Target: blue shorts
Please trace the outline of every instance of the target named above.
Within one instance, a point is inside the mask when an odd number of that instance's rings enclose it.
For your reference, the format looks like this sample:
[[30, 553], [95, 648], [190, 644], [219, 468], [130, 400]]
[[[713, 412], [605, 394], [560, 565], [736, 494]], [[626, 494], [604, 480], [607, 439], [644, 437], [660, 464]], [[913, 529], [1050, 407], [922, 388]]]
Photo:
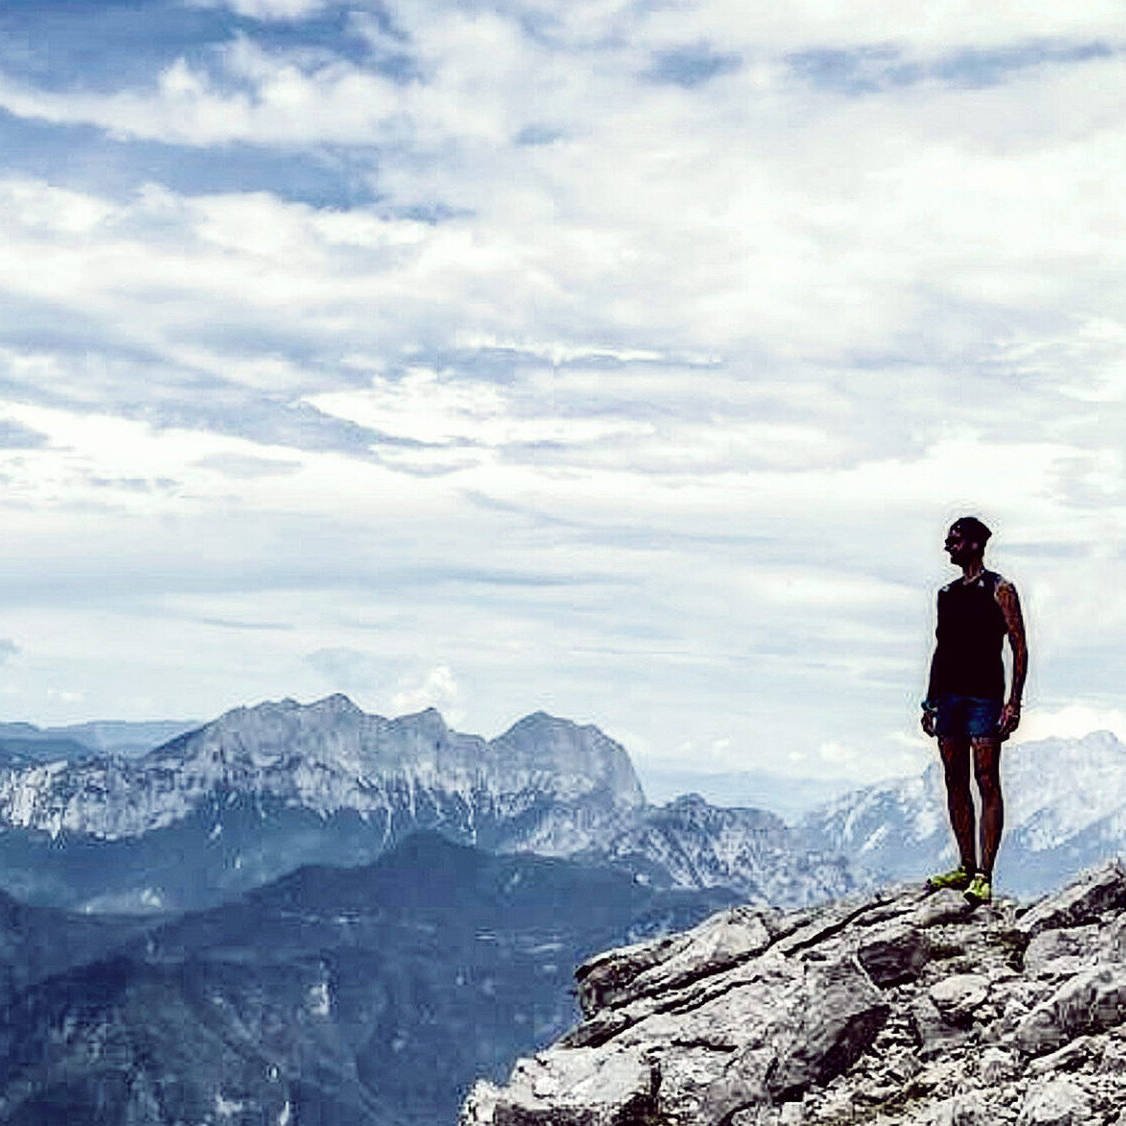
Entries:
[[936, 702], [935, 732], [938, 737], [969, 737], [996, 736], [1003, 703], [1001, 699], [982, 698], [950, 693], [940, 693]]

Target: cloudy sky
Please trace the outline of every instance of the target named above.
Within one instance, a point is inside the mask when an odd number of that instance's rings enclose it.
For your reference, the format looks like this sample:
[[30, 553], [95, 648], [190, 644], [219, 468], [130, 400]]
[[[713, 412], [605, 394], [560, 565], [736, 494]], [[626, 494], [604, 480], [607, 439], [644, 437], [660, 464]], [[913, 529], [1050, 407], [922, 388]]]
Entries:
[[918, 769], [931, 751], [916, 731], [948, 520], [970, 510], [996, 527], [992, 564], [1016, 581], [1030, 618], [1033, 655], [1024, 738], [1110, 727], [1126, 737], [1126, 600], [1121, 595], [1126, 397], [1126, 29], [1119, 0], [1007, 4], [722, 0], [103, 0], [0, 5], [0, 718], [56, 724], [94, 718], [205, 718], [243, 702], [345, 691], [366, 709], [392, 715], [433, 703], [460, 729], [492, 735], [535, 708], [597, 724], [627, 744], [643, 771], [752, 769], [862, 781]]

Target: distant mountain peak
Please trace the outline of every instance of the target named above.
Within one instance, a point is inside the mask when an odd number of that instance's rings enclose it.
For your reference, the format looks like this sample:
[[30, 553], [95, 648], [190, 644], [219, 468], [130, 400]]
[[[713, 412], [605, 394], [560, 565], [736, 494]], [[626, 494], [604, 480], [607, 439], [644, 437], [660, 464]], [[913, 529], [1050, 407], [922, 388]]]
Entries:
[[537, 710], [522, 717], [516, 721], [502, 734], [501, 738], [513, 735], [546, 729], [575, 730], [579, 729], [579, 725], [570, 720], [552, 715], [542, 710]]
[[430, 706], [420, 711], [399, 716], [389, 722], [392, 726], [420, 731], [434, 738], [445, 739], [451, 732], [443, 716], [437, 708]]
[[679, 795], [668, 803], [665, 808], [670, 809], [684, 809], [701, 808], [710, 805], [701, 794], [693, 791]]
[[312, 703], [309, 707], [319, 710], [359, 714], [364, 714], [361, 708], [345, 694], [337, 692], [325, 697]]
[[[1003, 761], [1006, 819], [1005, 833], [997, 865], [997, 884], [1020, 894], [1038, 894], [1058, 885], [1078, 871], [1126, 849], [1126, 747], [1112, 731], [1098, 730], [1077, 738], [1053, 737], [1006, 746]], [[941, 764], [933, 760], [919, 775], [877, 783], [839, 797], [807, 814], [800, 828], [809, 847], [840, 853], [883, 878], [917, 878], [953, 860], [952, 838], [947, 821]]]

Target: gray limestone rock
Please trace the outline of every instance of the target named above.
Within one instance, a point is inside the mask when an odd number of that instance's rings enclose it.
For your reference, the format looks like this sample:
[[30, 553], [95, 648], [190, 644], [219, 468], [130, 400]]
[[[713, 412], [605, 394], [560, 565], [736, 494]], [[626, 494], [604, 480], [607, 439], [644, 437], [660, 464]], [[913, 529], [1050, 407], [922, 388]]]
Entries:
[[983, 1082], [990, 1087], [995, 1087], [1018, 1076], [1021, 1070], [1021, 1060], [1015, 1052], [991, 1046], [983, 1052], [979, 1061], [979, 1074]]
[[1082, 1036], [1068, 1042], [1055, 1051], [1030, 1061], [1028, 1065], [1028, 1073], [1033, 1076], [1052, 1075], [1077, 1069], [1087, 1065], [1098, 1056], [1093, 1039], [1087, 1036]]
[[971, 1019], [975, 1010], [979, 1008], [988, 996], [989, 986], [988, 978], [980, 974], [956, 974], [942, 979], [930, 988], [929, 995], [936, 1008], [945, 1020], [956, 1025], [963, 1025]]
[[877, 986], [886, 987], [915, 979], [930, 959], [932, 952], [931, 944], [923, 930], [916, 926], [899, 920], [892, 920], [862, 935], [857, 948], [857, 957], [862, 967]]
[[1019, 930], [1030, 938], [1044, 930], [1070, 928], [1092, 921], [1105, 912], [1119, 912], [1126, 908], [1126, 870], [1118, 860], [1103, 867], [1087, 872], [1056, 894], [1047, 896], [1023, 915], [1017, 925]]
[[891, 1126], [1111, 1126], [1126, 1104], [1126, 984], [1121, 867], [1116, 862], [1022, 912], [1006, 900], [972, 912], [958, 893], [916, 894], [901, 891], [784, 915], [749, 907], [722, 912], [682, 935], [611, 952], [589, 961], [578, 971], [585, 1019], [557, 1044], [518, 1065], [505, 1086], [479, 1083], [465, 1104], [461, 1126], [839, 1126], [858, 1122]]
[[606, 1007], [617, 1007], [646, 995], [676, 988], [718, 972], [765, 950], [771, 943], [770, 913], [756, 908], [737, 907], [717, 914], [687, 934], [608, 952], [588, 961], [576, 971], [580, 1005], [587, 1017]]
[[1126, 1020], [1126, 967], [1106, 967], [1082, 972], [1068, 979], [1047, 998], [1023, 1018], [1016, 1031], [1017, 1042], [1028, 1055], [1039, 1055], [1055, 1050], [1082, 1033], [1112, 1028]]
[[920, 994], [913, 999], [909, 1010], [920, 1054], [925, 1059], [934, 1058], [966, 1039], [966, 1031], [946, 1020], [929, 995]]
[[585, 1048], [566, 1053], [545, 1053], [518, 1063], [508, 1086], [504, 1091], [482, 1080], [475, 1086], [463, 1111], [461, 1120], [487, 1126], [628, 1126], [651, 1108], [658, 1076], [637, 1050], [602, 1056]]
[[1081, 926], [1059, 929], [1042, 930], [1034, 935], [1025, 951], [1023, 962], [1026, 972], [1037, 976], [1068, 975], [1093, 965], [1099, 954], [1100, 928], [1097, 922]]
[[1098, 957], [1101, 962], [1126, 962], [1126, 911], [1122, 911], [1106, 930], [1101, 934]]
[[1030, 1087], [1023, 1101], [1018, 1121], [1019, 1126], [1088, 1126], [1093, 1121], [1089, 1095], [1078, 1084], [1068, 1078], [1056, 1077], [1037, 1083]]
[[995, 1113], [982, 1096], [977, 1093], [969, 1093], [944, 1099], [926, 1113], [923, 1119], [927, 1126], [993, 1126], [996, 1121]]
[[935, 893], [918, 905], [909, 917], [909, 921], [916, 926], [924, 929], [946, 923], [961, 920], [971, 915], [974, 909], [959, 892], [948, 889]]
[[888, 1015], [890, 1009], [856, 962], [844, 961], [824, 968], [814, 967], [807, 982], [810, 1004], [803, 1009], [795, 1029], [780, 1049], [766, 1081], [767, 1088], [777, 1103], [794, 1098], [811, 1084], [822, 1084], [851, 1065], [869, 1046]]

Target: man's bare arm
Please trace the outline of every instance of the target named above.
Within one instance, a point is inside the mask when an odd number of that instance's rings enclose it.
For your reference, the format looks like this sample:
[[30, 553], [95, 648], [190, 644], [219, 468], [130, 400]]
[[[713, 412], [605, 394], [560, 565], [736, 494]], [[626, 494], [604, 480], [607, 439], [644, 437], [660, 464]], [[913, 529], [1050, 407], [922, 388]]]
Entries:
[[934, 706], [937, 700], [937, 648], [932, 656], [925, 699], [921, 719], [921, 725], [926, 735], [933, 738], [935, 734], [935, 722], [936, 714]]
[[1012, 681], [1008, 701], [1003, 708], [999, 723], [1000, 734], [1005, 737], [1019, 725], [1021, 702], [1027, 672], [1028, 654], [1026, 634], [1019, 600], [1015, 587], [1009, 581], [1002, 581], [996, 588], [996, 598], [1005, 620], [1009, 642], [1013, 657]]

